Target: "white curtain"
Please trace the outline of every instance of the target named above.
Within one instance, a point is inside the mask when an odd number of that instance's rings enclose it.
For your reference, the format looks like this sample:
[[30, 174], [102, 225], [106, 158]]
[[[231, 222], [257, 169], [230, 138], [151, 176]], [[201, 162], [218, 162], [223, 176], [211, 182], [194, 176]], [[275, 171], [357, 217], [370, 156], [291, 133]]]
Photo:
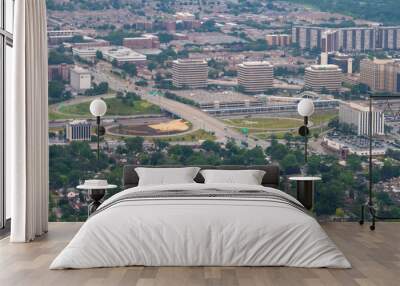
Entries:
[[14, 35], [14, 46], [13, 51], [14, 55], [13, 86], [13, 94], [6, 99], [6, 187], [11, 189], [11, 233], [10, 242], [26, 242], [30, 241], [46, 232], [48, 228], [48, 113], [47, 106], [48, 102], [47, 33], [45, 0], [19, 0], [15, 2]]

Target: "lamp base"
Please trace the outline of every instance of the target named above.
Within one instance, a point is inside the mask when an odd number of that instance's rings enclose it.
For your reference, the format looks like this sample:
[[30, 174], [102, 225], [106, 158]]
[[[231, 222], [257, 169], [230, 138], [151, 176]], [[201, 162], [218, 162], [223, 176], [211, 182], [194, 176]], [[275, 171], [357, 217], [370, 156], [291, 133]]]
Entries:
[[369, 202], [364, 205], [361, 206], [361, 214], [359, 224], [362, 225], [364, 224], [365, 220], [365, 211], [366, 209], [368, 214], [369, 213], [371, 217], [371, 221], [370, 230], [373, 231], [376, 229], [376, 220], [399, 220], [400, 218], [394, 217], [380, 217], [376, 215], [376, 210], [373, 204]]

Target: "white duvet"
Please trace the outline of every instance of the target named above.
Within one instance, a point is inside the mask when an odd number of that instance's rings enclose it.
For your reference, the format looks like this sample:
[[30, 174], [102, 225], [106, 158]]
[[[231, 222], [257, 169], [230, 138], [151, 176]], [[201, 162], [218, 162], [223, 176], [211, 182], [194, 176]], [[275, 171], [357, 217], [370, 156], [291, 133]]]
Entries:
[[256, 198], [199, 198], [195, 197], [177, 198], [158, 198], [124, 201], [114, 204], [115, 200], [134, 192], [178, 190], [206, 190], [212, 188], [220, 190], [260, 190], [287, 198], [293, 202], [297, 202], [294, 198], [278, 190], [255, 185], [207, 184], [184, 184], [176, 185], [137, 187], [120, 192], [107, 200], [99, 207], [104, 209], [88, 219], [68, 245], [51, 264], [50, 269], [108, 267], [135, 265], [156, 266], [277, 266], [351, 268], [350, 264], [313, 217], [290, 205]]

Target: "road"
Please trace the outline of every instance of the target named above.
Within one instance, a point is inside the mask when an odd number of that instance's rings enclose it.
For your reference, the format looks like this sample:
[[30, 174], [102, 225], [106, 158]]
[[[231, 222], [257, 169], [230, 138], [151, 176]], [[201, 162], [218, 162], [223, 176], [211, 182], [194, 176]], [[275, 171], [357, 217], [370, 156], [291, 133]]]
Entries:
[[143, 99], [148, 101], [171, 113], [172, 113], [192, 123], [194, 128], [195, 129], [200, 128], [210, 132], [214, 132], [215, 136], [217, 137], [217, 141], [225, 143], [227, 142], [228, 138], [232, 138], [238, 142], [247, 142], [250, 148], [254, 147], [258, 145], [264, 148], [267, 146], [267, 142], [260, 141], [256, 141], [252, 138], [248, 138], [244, 135], [230, 128], [221, 121], [209, 115], [194, 107], [157, 95], [151, 95], [152, 87], [138, 87], [128, 81], [112, 75], [101, 69], [99, 70], [91, 69], [96, 82], [105, 81], [109, 83], [109, 87], [117, 91], [128, 91], [135, 92], [140, 95]]

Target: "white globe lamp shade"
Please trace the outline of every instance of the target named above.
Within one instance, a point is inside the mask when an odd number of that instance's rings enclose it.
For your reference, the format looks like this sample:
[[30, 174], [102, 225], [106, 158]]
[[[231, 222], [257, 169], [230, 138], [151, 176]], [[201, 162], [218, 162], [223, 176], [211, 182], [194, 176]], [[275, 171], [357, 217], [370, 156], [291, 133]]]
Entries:
[[98, 117], [98, 116], [102, 116], [106, 113], [107, 109], [107, 106], [105, 102], [101, 99], [96, 99], [92, 101], [90, 105], [90, 111], [92, 115]]
[[312, 100], [308, 98], [301, 100], [298, 105], [298, 112], [301, 116], [306, 117], [307, 117], [311, 116], [314, 112], [314, 104]]

